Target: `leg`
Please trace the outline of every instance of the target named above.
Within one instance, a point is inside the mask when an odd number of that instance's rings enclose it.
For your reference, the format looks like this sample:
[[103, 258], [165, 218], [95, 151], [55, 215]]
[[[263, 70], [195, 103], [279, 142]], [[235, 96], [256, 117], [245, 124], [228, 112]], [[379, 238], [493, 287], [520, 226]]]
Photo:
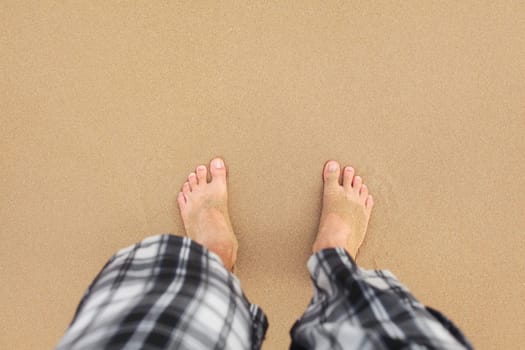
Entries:
[[197, 167], [197, 174], [191, 173], [178, 199], [188, 237], [161, 235], [148, 238], [133, 246], [117, 252], [106, 265], [89, 288], [80, 304], [69, 328], [57, 349], [230, 349], [259, 349], [268, 325], [265, 314], [255, 305], [249, 303], [242, 291], [238, 279], [229, 271], [235, 262], [237, 243], [229, 222], [226, 194], [226, 172], [223, 161], [218, 159], [220, 167], [211, 167], [212, 181], [207, 183], [205, 166]]
[[460, 349], [471, 348], [470, 344], [453, 324], [434, 310], [427, 308], [416, 300], [412, 294], [388, 271], [370, 271], [359, 268], [354, 260], [360, 246], [364, 239], [373, 204], [373, 199], [359, 176], [355, 176], [352, 168], [346, 167], [342, 175], [343, 185], [339, 184], [340, 170], [338, 162], [331, 161], [326, 164], [323, 174], [324, 181], [323, 202], [319, 231], [313, 246], [313, 256], [309, 259], [308, 264], [315, 290], [314, 296], [304, 315], [299, 319], [291, 330], [293, 349], [369, 349], [414, 348], [449, 349]]

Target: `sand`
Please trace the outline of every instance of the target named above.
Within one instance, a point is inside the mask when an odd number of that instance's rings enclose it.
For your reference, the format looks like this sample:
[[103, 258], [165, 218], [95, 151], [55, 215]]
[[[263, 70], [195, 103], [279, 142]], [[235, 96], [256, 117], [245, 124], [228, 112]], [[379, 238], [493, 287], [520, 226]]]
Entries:
[[355, 166], [376, 198], [368, 235], [358, 261], [365, 267], [390, 269], [425, 303], [443, 311], [459, 325], [479, 349], [514, 349], [525, 342], [525, 260], [525, 192], [525, 5], [521, 2], [405, 2], [381, 6], [367, 2], [252, 3], [208, 2], [177, 4], [134, 2], [98, 2], [72, 3], [5, 1], [0, 4], [0, 157], [1, 287], [0, 349], [53, 348], [64, 332], [87, 285], [116, 250], [150, 235], [166, 232], [183, 233], [174, 198], [189, 171], [218, 154], [228, 162], [232, 222], [241, 242], [237, 273], [250, 300], [263, 306], [271, 320], [265, 349], [285, 349], [289, 343], [288, 330], [310, 300], [312, 290], [305, 266], [317, 228], [320, 203], [322, 166], [328, 158]]

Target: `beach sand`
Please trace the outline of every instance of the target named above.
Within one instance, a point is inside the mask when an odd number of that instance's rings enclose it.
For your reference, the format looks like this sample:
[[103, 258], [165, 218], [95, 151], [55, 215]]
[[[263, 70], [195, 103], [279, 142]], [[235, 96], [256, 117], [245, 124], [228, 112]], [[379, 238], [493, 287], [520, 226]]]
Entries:
[[318, 225], [323, 163], [330, 158], [354, 167], [367, 183], [376, 203], [366, 240], [357, 261], [365, 267], [390, 269], [422, 302], [439, 309], [454, 320], [479, 349], [512, 349], [525, 342], [525, 236], [525, 137], [525, 4], [517, 2], [405, 2], [383, 6], [366, 2], [265, 3], [193, 2], [183, 4], [110, 2], [70, 3], [6, 1], [0, 5], [0, 152], [1, 292], [0, 349], [52, 348], [60, 340], [87, 286], [115, 251], [156, 233], [183, 233], [175, 197], [190, 170], [218, 155], [225, 158], [229, 170], [230, 213], [240, 244], [237, 272], [249, 300], [262, 306], [271, 320], [264, 349], [286, 349], [289, 329], [308, 304], [312, 290], [305, 266]]

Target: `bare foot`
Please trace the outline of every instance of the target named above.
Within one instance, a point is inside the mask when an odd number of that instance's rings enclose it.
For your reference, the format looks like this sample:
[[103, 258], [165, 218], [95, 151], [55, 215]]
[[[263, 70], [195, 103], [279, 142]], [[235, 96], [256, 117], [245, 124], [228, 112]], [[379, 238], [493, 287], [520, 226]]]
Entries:
[[321, 218], [317, 237], [313, 245], [313, 252], [328, 248], [342, 247], [346, 249], [351, 256], [355, 259], [359, 248], [364, 240], [368, 223], [373, 205], [373, 197], [369, 195], [367, 186], [362, 183], [362, 178], [358, 176], [354, 176], [355, 172], [352, 167], [345, 167], [343, 174], [343, 185], [341, 186], [339, 182], [340, 172], [340, 165], [335, 161], [330, 161], [325, 165], [323, 173], [324, 186]]
[[182, 185], [182, 190], [178, 195], [177, 200], [187, 236], [206, 247], [220, 257], [225, 267], [231, 271], [235, 263], [237, 256], [238, 243], [233, 231], [228, 213], [227, 194], [226, 171], [224, 161], [220, 158], [215, 158], [210, 162], [211, 182], [207, 183], [207, 168], [203, 165], [198, 166], [195, 173], [190, 173], [187, 181]]

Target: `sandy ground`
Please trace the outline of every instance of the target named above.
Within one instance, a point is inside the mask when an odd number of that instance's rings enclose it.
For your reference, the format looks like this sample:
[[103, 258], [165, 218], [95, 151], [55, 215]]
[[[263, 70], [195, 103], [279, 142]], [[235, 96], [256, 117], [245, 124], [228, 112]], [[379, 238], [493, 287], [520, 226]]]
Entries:
[[180, 4], [104, 1], [74, 3], [3, 1], [0, 5], [0, 153], [1, 291], [0, 349], [51, 349], [63, 334], [87, 285], [114, 251], [155, 233], [182, 232], [174, 197], [190, 170], [218, 154], [228, 161], [232, 221], [240, 239], [238, 273], [249, 299], [265, 308], [271, 322], [265, 349], [284, 349], [288, 344], [288, 330], [310, 300], [311, 288], [305, 266], [318, 222], [322, 164], [331, 158], [353, 165], [366, 181], [377, 202], [359, 262], [369, 268], [389, 268], [425, 303], [442, 310], [464, 330], [479, 349], [512, 349], [525, 342], [525, 238], [525, 176], [525, 6], [523, 2], [436, 2], [406, 1], [384, 6], [362, 2], [257, 3], [195, 2]]

